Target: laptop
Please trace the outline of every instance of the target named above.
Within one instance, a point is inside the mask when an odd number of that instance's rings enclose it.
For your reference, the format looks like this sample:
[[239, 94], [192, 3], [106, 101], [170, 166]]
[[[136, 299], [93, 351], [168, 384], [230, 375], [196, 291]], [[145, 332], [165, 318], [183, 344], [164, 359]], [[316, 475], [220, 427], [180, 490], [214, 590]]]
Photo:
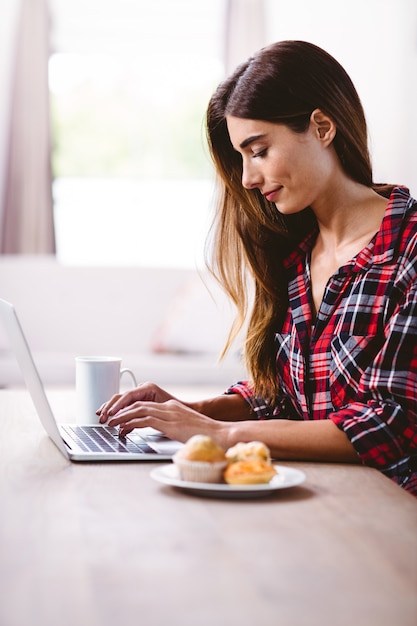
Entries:
[[22, 374], [40, 420], [46, 432], [63, 455], [71, 461], [169, 461], [182, 444], [167, 437], [162, 433], [150, 427], [135, 430], [124, 438], [118, 437], [118, 428], [112, 428], [106, 425], [61, 424], [57, 422], [54, 416], [43, 385], [15, 309], [12, 304], [0, 298], [0, 315]]

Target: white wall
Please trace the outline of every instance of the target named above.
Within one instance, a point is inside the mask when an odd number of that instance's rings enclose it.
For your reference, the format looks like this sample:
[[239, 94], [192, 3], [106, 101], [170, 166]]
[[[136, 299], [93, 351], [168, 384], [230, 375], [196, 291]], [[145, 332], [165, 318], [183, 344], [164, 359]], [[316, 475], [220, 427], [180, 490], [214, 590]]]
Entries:
[[18, 11], [20, 4], [20, 0], [3, 0], [0, 4], [0, 224], [3, 211], [3, 203], [5, 184], [5, 173], [6, 153], [8, 138], [8, 123], [11, 100], [11, 89], [13, 49], [15, 42], [16, 29], [17, 25]]
[[297, 39], [306, 40], [322, 47], [342, 64], [354, 82], [365, 109], [370, 135], [370, 144], [376, 182], [392, 182], [409, 186], [413, 195], [417, 195], [417, 0], [284, 0], [269, 0], [267, 4], [268, 9], [267, 32], [268, 43], [284, 39]]

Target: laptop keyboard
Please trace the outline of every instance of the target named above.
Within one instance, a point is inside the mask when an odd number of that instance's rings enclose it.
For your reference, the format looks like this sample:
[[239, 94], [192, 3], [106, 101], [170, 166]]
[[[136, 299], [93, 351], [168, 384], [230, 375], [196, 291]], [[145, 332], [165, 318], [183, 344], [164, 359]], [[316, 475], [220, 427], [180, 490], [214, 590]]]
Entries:
[[83, 451], [98, 452], [108, 452], [147, 453], [156, 454], [157, 450], [151, 446], [153, 437], [156, 440], [163, 438], [166, 439], [162, 434], [157, 434], [148, 436], [146, 441], [136, 433], [131, 433], [123, 439], [119, 437], [117, 428], [105, 426], [75, 426], [71, 425], [62, 427], [67, 436]]

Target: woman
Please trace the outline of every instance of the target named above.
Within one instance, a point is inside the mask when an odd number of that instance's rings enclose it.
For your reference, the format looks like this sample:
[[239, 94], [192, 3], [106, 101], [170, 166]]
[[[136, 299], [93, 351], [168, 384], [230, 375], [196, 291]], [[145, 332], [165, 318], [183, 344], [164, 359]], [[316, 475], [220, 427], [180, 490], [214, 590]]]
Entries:
[[329, 54], [307, 42], [285, 41], [266, 47], [236, 69], [233, 75], [220, 85], [210, 101], [207, 114], [208, 141], [221, 185], [215, 228], [215, 243], [212, 269], [237, 306], [237, 323], [230, 336], [229, 346], [244, 323], [248, 320], [244, 354], [251, 381], [234, 384], [222, 397], [186, 404], [149, 382], [130, 392], [113, 398], [100, 410], [100, 421], [119, 426], [121, 437], [136, 427], [152, 426], [183, 442], [195, 433], [209, 434], [225, 449], [240, 441], [261, 440], [269, 446], [274, 457], [283, 460], [308, 460], [361, 463], [376, 467], [409, 491], [417, 493], [417, 258], [417, 205], [405, 188], [374, 184], [367, 144], [367, 129], [361, 102], [347, 73]]

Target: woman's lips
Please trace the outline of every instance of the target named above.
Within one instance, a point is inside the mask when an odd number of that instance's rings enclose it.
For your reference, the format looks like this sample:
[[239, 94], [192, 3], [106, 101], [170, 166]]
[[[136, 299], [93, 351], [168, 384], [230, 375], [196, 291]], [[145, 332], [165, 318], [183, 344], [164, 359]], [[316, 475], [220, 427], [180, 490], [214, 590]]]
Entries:
[[282, 186], [279, 187], [275, 189], [264, 193], [265, 198], [269, 201], [273, 203], [276, 199], [276, 197], [282, 188]]

